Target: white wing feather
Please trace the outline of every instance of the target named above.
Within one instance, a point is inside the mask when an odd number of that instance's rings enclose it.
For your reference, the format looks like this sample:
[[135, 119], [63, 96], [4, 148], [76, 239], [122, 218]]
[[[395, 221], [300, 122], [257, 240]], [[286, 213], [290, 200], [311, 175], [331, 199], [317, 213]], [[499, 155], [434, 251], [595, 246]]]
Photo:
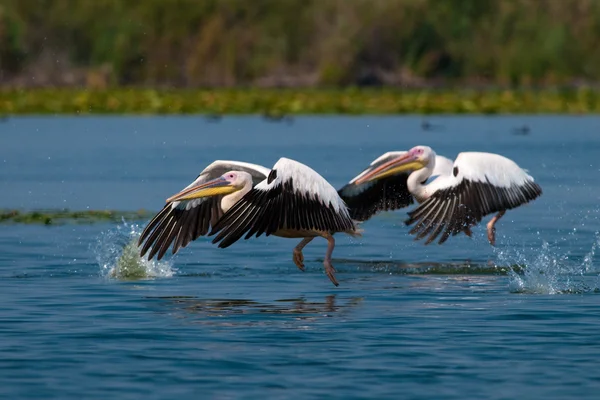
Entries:
[[331, 204], [337, 213], [339, 212], [346, 216], [349, 214], [345, 204], [338, 194], [335, 188], [313, 169], [299, 162], [286, 158], [280, 158], [272, 168], [278, 172], [276, 177], [270, 184], [266, 179], [255, 186], [255, 189], [267, 191], [291, 179], [293, 182], [293, 187], [296, 192], [308, 194], [315, 200], [319, 200], [322, 204], [327, 205]]
[[[507, 188], [524, 185], [528, 181], [533, 182], [534, 178], [528, 174], [513, 161], [503, 156], [497, 154], [480, 152], [463, 152], [458, 155], [449, 174], [447, 172], [443, 174], [429, 185], [427, 189], [431, 194], [438, 190], [459, 185], [465, 179], [475, 182], [489, 183], [494, 186], [500, 188]], [[455, 177], [453, 171], [456, 167], [457, 173]]]

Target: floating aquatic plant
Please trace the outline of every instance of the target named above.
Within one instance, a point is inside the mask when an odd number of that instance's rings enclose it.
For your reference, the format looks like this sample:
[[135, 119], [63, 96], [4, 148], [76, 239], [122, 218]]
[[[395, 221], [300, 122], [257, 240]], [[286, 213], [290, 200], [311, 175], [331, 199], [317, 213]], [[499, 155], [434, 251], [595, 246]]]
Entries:
[[205, 114], [216, 118], [225, 114], [260, 114], [271, 120], [283, 120], [285, 116], [297, 114], [433, 114], [558, 113], [567, 114], [600, 113], [600, 91], [588, 88], [561, 90], [450, 90], [350, 89], [327, 90], [307, 89], [291, 89], [279, 90], [269, 89], [165, 90], [117, 88], [101, 90], [66, 89], [0, 90], [0, 115], [40, 114]]
[[69, 210], [40, 210], [30, 211], [8, 210], [0, 210], [0, 224], [14, 223], [27, 224], [33, 224], [56, 225], [70, 223], [92, 223], [112, 221], [133, 220], [142, 220], [150, 218], [154, 213], [145, 210], [131, 211], [99, 210], [71, 211]]

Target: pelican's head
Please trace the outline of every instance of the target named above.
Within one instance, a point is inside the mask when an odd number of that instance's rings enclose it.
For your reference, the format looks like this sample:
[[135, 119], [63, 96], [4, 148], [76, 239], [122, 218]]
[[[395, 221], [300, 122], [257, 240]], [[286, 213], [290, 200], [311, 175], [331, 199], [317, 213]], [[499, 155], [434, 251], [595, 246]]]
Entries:
[[378, 165], [376, 165], [364, 175], [355, 181], [356, 184], [360, 184], [371, 181], [383, 178], [402, 172], [411, 171], [415, 171], [423, 168], [434, 162], [436, 154], [429, 146], [416, 146], [397, 157]]
[[198, 183], [195, 182], [180, 192], [167, 199], [167, 203], [178, 201], [191, 200], [199, 198], [230, 194], [240, 190], [248, 185], [252, 186], [252, 178], [249, 173], [241, 171], [229, 171], [218, 178], [204, 182]]

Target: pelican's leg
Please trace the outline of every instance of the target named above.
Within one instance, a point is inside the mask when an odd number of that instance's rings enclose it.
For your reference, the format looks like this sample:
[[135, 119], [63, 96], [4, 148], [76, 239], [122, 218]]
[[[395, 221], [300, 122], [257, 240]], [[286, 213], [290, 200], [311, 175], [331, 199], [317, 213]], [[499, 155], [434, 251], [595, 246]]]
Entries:
[[327, 234], [327, 235], [322, 236], [328, 240], [328, 246], [324, 262], [325, 271], [327, 275], [331, 281], [335, 286], [339, 285], [335, 277], [335, 269], [331, 263], [331, 258], [335, 245], [335, 240], [331, 234]]
[[313, 240], [313, 237], [308, 237], [306, 238], [305, 238], [294, 248], [293, 253], [293, 260], [296, 265], [300, 270], [304, 272], [305, 271], [304, 264], [303, 262], [304, 258], [302, 251], [303, 248], [309, 243]]
[[494, 246], [495, 244], [495, 231], [496, 233], [495, 225], [500, 218], [505, 214], [506, 210], [502, 210], [504, 211], [501, 211], [488, 222], [487, 227], [487, 233], [488, 239], [491, 245]]

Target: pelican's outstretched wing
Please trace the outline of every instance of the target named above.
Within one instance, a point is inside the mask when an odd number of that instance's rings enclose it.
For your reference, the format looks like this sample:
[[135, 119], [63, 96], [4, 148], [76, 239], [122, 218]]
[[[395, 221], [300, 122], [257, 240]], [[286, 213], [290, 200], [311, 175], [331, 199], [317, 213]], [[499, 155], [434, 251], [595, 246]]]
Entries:
[[319, 232], [331, 232], [354, 231], [355, 226], [349, 215], [347, 207], [332, 186], [316, 172], [304, 164], [282, 157], [274, 166], [267, 179], [258, 184], [232, 207], [215, 225], [209, 235], [217, 234], [212, 243], [219, 243], [219, 247], [226, 248], [238, 240], [245, 234], [247, 239], [256, 234], [256, 238], [264, 233], [268, 236], [279, 230]]
[[[358, 221], [364, 221], [381, 211], [389, 211], [404, 208], [414, 203], [413, 197], [408, 190], [407, 183], [408, 176], [413, 172], [412, 170], [397, 173], [377, 180], [357, 184], [356, 181], [366, 174], [403, 155], [407, 151], [393, 151], [384, 154], [375, 160], [363, 171], [338, 191], [341, 198], [345, 201], [349, 208], [351, 217]], [[452, 170], [452, 161], [442, 156], [436, 156], [436, 163], [431, 179], [441, 175], [450, 175]]]
[[367, 220], [380, 211], [394, 210], [406, 207], [414, 202], [413, 198], [409, 192], [407, 186], [407, 179], [412, 171], [408, 171], [392, 175], [378, 180], [357, 184], [356, 181], [371, 170], [375, 169], [393, 159], [397, 158], [406, 152], [405, 151], [387, 152], [375, 160], [363, 171], [338, 191], [340, 197], [344, 200], [348, 207], [352, 218], [358, 221], [363, 221]]
[[453, 167], [452, 174], [438, 179], [431, 184], [433, 192], [430, 198], [408, 213], [407, 225], [416, 224], [409, 233], [416, 234], [416, 240], [429, 236], [425, 244], [431, 243], [443, 231], [439, 244], [445, 242], [450, 235], [455, 235], [465, 229], [478, 223], [484, 216], [492, 213], [515, 208], [536, 198], [542, 194], [542, 190], [532, 177], [511, 160], [497, 154], [473, 152], [459, 153]]
[[[137, 245], [144, 244], [141, 250], [142, 257], [150, 250], [148, 260], [158, 254], [157, 260], [160, 260], [174, 241], [172, 251], [174, 255], [181, 247], [185, 247], [192, 241], [199, 237], [207, 234], [210, 226], [214, 226], [222, 214], [220, 203], [223, 196], [215, 196], [183, 201], [168, 202], [163, 208], [148, 224], [142, 233]], [[183, 190], [202, 184], [218, 177], [229, 171], [243, 171], [252, 174], [254, 185], [266, 178], [270, 170], [262, 166], [243, 162], [218, 160], [205, 168], [194, 181]]]

